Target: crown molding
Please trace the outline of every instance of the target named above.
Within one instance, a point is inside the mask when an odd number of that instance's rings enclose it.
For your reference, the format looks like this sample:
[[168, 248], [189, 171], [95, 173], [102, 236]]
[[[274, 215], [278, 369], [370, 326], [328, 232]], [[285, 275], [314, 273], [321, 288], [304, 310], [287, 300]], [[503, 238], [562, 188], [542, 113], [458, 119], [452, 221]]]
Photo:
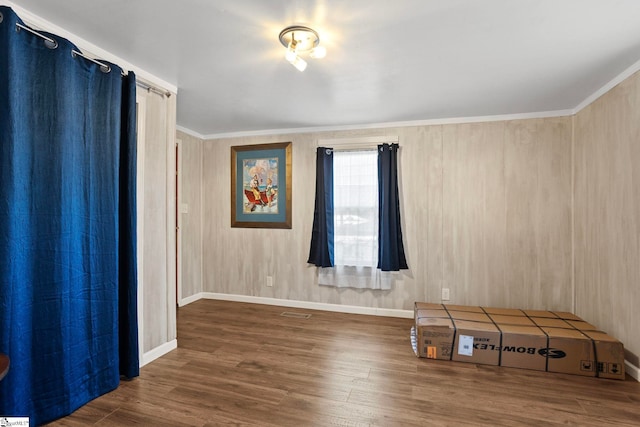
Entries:
[[203, 140], [207, 139], [205, 136], [197, 132], [182, 126], [176, 126], [176, 130], [196, 138]]
[[639, 60], [608, 82], [595, 92], [589, 96], [574, 108], [573, 114], [576, 114], [594, 102], [602, 96], [608, 92], [616, 86], [640, 70], [640, 60]]
[[254, 131], [243, 131], [204, 135], [203, 140], [214, 140], [226, 138], [235, 138], [259, 136], [270, 136], [301, 133], [328, 132], [356, 130], [379, 129], [400, 127], [427, 126], [451, 124], [473, 123], [502, 121], [557, 117], [568, 116], [573, 115], [573, 110], [563, 110], [500, 115], [434, 119], [364, 124], [333, 126], [307, 127], [283, 129], [274, 129]]

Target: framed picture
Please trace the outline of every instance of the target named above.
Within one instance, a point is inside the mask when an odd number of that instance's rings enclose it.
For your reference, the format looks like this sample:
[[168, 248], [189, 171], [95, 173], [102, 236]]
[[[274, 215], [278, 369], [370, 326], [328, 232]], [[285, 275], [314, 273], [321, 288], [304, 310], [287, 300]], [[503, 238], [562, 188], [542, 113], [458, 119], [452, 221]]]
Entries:
[[292, 178], [291, 142], [236, 146], [231, 146], [231, 226], [249, 228], [274, 228], [291, 229], [292, 225], [291, 212]]

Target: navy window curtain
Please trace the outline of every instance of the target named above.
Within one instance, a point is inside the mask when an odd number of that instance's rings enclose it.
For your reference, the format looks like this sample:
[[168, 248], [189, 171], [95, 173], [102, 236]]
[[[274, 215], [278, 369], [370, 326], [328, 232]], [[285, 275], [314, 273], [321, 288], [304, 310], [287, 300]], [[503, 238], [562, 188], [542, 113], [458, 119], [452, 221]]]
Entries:
[[68, 414], [93, 399], [117, 387], [121, 376], [138, 376], [135, 201], [136, 154], [135, 77], [132, 73], [123, 78], [121, 68], [110, 63], [110, 71], [71, 52], [78, 49], [68, 41], [48, 33], [40, 33], [57, 42], [57, 46], [17, 26], [23, 23], [9, 7], [0, 8], [0, 352], [10, 355], [11, 365], [8, 375], [0, 382], [0, 416], [28, 416], [32, 425], [39, 425]]
[[401, 226], [398, 184], [397, 156], [399, 144], [383, 144], [378, 147], [378, 177], [379, 219], [378, 268], [383, 271], [398, 271], [402, 269], [408, 269], [403, 246]]
[[310, 252], [308, 262], [319, 267], [332, 267], [334, 262], [334, 214], [333, 191], [333, 153], [331, 149], [318, 147], [316, 155], [316, 189], [314, 215]]
[[[377, 268], [383, 271], [398, 271], [402, 269], [408, 269], [402, 239], [398, 182], [397, 156], [399, 144], [383, 144], [378, 146], [378, 192], [379, 202], [378, 263]], [[333, 249], [334, 245], [333, 222], [333, 161], [332, 150], [324, 147], [318, 147], [317, 152], [315, 209], [310, 253], [308, 262], [318, 267], [333, 267]]]

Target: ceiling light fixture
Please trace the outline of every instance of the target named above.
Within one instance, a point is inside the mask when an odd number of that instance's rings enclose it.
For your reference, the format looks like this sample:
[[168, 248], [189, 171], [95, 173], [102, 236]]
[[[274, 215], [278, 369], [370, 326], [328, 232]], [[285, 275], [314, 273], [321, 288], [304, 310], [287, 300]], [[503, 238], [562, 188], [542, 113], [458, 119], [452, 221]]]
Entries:
[[287, 50], [285, 54], [286, 59], [301, 72], [305, 70], [307, 66], [307, 62], [299, 56], [302, 54], [307, 54], [312, 58], [318, 59], [326, 56], [326, 49], [320, 45], [320, 39], [318, 33], [309, 27], [296, 25], [287, 27], [280, 32], [279, 37], [280, 42]]

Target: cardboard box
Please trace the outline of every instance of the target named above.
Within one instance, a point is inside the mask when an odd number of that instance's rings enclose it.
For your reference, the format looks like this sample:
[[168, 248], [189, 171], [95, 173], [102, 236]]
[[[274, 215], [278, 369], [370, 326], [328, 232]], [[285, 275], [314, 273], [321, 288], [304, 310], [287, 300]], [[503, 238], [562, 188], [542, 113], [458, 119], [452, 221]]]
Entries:
[[535, 323], [529, 317], [523, 316], [498, 315], [494, 314], [490, 314], [489, 316], [494, 323], [501, 325], [514, 325], [531, 326], [535, 326]]
[[566, 373], [587, 376], [596, 376], [596, 364], [593, 344], [591, 339], [580, 331], [573, 329], [542, 327], [541, 329], [548, 335], [549, 343], [548, 348], [544, 349], [544, 354], [547, 358], [547, 371], [551, 372]]
[[423, 317], [416, 319], [416, 344], [419, 357], [444, 360], [451, 360], [451, 351], [455, 333], [455, 329], [451, 319]]
[[484, 310], [480, 307], [476, 306], [456, 305], [452, 305], [446, 304], [448, 305], [443, 305], [445, 306], [447, 310], [456, 311], [462, 311], [471, 312], [484, 313]]
[[444, 306], [441, 304], [430, 303], [422, 302], [415, 302], [414, 305], [414, 314], [416, 310], [427, 309], [444, 309]]
[[445, 318], [449, 319], [450, 317], [447, 311], [443, 309], [439, 310], [433, 309], [419, 309], [414, 312], [415, 319], [422, 318]]
[[624, 351], [623, 344], [619, 341], [603, 332], [597, 331], [586, 331], [583, 333], [593, 340], [595, 347], [596, 365], [597, 377], [623, 380], [625, 376]]
[[414, 307], [415, 321], [415, 351], [419, 357], [538, 370], [615, 379], [624, 379], [624, 349], [622, 343], [571, 313], [534, 310], [521, 310], [424, 303], [416, 303]]
[[483, 310], [488, 314], [493, 315], [516, 316], [521, 317], [525, 316], [525, 314], [522, 310], [516, 309], [495, 308], [491, 307], [483, 308]]
[[578, 320], [576, 321], [582, 320], [580, 317], [572, 313], [568, 312], [558, 312], [554, 311], [553, 313], [559, 318], [566, 320]]
[[488, 315], [482, 312], [474, 312], [460, 311], [448, 310], [448, 313], [451, 319], [457, 320], [461, 320], [474, 321], [479, 322], [492, 323], [492, 322]]
[[548, 311], [534, 310], [522, 310], [525, 314], [526, 315], [530, 317], [547, 318], [558, 318], [558, 316], [552, 312]]
[[464, 362], [485, 364], [490, 365], [499, 365], [500, 355], [500, 348], [501, 334], [497, 327], [492, 323], [477, 322], [464, 320], [453, 320], [456, 330], [452, 360]]
[[516, 325], [498, 325], [502, 332], [501, 366], [529, 369], [541, 371], [546, 371], [547, 367], [547, 359], [541, 349], [547, 349], [547, 335], [538, 327], [532, 324], [530, 326]]
[[582, 320], [566, 320], [567, 323], [572, 327], [576, 329], [584, 332], [587, 331], [598, 331], [598, 328], [597, 328], [593, 325], [586, 322]]
[[549, 327], [558, 328], [575, 329], [566, 321], [562, 319], [556, 318], [534, 317], [529, 318], [539, 327]]

